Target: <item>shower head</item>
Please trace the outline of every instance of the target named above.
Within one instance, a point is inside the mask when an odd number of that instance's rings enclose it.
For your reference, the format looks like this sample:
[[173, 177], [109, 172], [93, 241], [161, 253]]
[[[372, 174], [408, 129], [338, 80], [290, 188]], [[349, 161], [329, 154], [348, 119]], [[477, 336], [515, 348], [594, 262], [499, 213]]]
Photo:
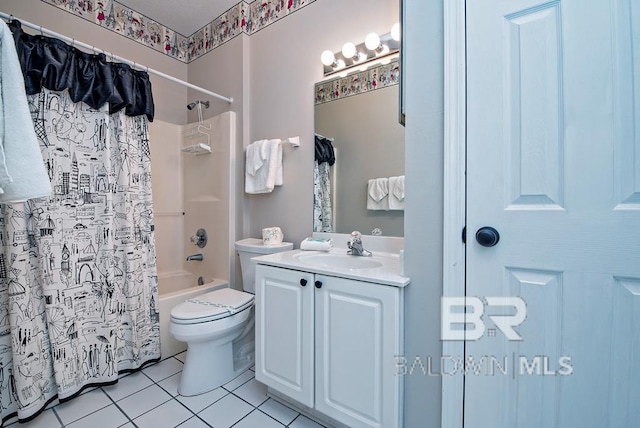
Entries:
[[209, 108], [210, 104], [210, 101], [206, 101], [198, 100], [196, 101], [191, 103], [187, 105], [187, 109], [190, 110], [191, 110], [199, 104], [204, 106], [205, 108]]

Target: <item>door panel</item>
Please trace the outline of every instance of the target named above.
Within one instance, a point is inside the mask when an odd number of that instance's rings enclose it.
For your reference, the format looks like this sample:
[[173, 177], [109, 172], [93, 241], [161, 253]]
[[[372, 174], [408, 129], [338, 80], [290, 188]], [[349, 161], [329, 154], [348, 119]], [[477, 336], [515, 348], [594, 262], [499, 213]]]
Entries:
[[487, 329], [483, 338], [466, 342], [465, 357], [486, 363], [477, 373], [467, 372], [465, 379], [465, 427], [569, 427], [602, 426], [631, 427], [639, 420], [640, 374], [631, 367], [640, 357], [638, 334], [640, 315], [640, 115], [640, 43], [632, 43], [640, 38], [640, 4], [631, 0], [570, 0], [543, 2], [535, 0], [467, 0], [467, 225], [471, 238], [481, 226], [493, 226], [501, 233], [500, 243], [488, 249], [469, 238], [467, 245], [467, 296], [519, 296], [526, 302], [527, 319], [516, 328], [523, 340], [509, 342], [488, 316], [513, 314], [513, 309], [485, 306], [483, 319]]
[[506, 16], [504, 20], [505, 50], [504, 54], [505, 68], [504, 72], [505, 132], [506, 188], [509, 209], [539, 209], [562, 208], [563, 201], [564, 179], [562, 116], [563, 106], [561, 94], [562, 85], [561, 36], [559, 3], [555, 2], [529, 8]]

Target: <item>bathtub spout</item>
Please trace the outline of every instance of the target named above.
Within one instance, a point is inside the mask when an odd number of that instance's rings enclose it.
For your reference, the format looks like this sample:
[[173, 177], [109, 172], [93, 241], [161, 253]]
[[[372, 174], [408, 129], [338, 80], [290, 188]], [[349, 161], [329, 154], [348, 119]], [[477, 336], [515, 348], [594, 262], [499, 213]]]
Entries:
[[203, 259], [203, 255], [202, 253], [198, 253], [198, 254], [191, 255], [186, 258], [186, 261], [202, 261]]

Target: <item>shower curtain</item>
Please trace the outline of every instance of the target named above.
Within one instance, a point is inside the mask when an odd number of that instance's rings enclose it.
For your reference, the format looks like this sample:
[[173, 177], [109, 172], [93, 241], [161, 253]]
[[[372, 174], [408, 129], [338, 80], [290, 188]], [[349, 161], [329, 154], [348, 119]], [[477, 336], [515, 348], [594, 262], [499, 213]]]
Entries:
[[[21, 421], [35, 416], [57, 397], [62, 401], [77, 396], [86, 386], [116, 383], [120, 372], [138, 369], [160, 358], [156, 268], [148, 127], [153, 108], [141, 107], [140, 100], [150, 101], [150, 86], [135, 88], [141, 81], [121, 64], [105, 63], [102, 58], [78, 52], [54, 39], [31, 37], [12, 27], [25, 77], [30, 110], [53, 191], [49, 197], [2, 205], [0, 213], [0, 335], [0, 416], [3, 421], [17, 414]], [[70, 64], [84, 67], [86, 77], [87, 63], [130, 72], [124, 80], [95, 83], [93, 92], [77, 91], [78, 74]], [[51, 54], [52, 45], [70, 56], [63, 64], [70, 77], [61, 90], [47, 89], [48, 83], [64, 81], [61, 70], [52, 71], [46, 57]], [[28, 68], [40, 62], [46, 65], [39, 69]], [[130, 115], [137, 110], [147, 114]], [[47, 70], [56, 76], [46, 76]]]
[[315, 134], [315, 152], [314, 171], [313, 175], [314, 179], [314, 232], [333, 232], [333, 217], [331, 199], [331, 191], [330, 168], [335, 162], [335, 155], [332, 143], [332, 139]]

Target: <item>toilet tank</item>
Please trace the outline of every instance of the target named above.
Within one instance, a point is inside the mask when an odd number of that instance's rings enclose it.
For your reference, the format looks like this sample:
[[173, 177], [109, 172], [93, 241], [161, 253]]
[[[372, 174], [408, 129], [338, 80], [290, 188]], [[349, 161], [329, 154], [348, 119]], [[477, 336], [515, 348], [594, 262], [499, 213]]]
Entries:
[[239, 256], [241, 268], [243, 285], [243, 290], [255, 294], [255, 266], [250, 259], [261, 255], [293, 250], [293, 243], [288, 242], [284, 242], [274, 245], [263, 245], [262, 239], [252, 238], [235, 241], [235, 248]]

